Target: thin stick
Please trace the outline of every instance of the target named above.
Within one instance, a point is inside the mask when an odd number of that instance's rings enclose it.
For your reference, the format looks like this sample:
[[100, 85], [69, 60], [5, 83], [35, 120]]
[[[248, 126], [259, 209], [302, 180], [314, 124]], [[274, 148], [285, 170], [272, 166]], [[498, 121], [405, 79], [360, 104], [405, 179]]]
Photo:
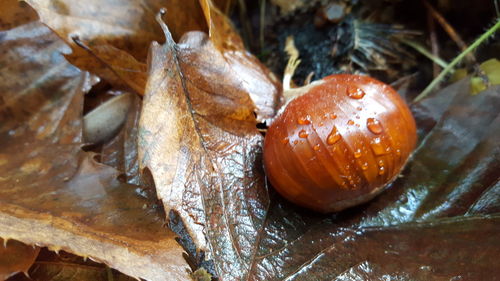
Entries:
[[426, 0], [422, 0], [424, 4], [430, 13], [440, 24], [443, 28], [456, 43], [462, 51], [466, 50], [467, 46], [460, 36], [455, 30], [438, 11]]
[[448, 73], [468, 54], [475, 49], [485, 41], [492, 35], [500, 28], [500, 19], [497, 19], [497, 22], [477, 39], [477, 40], [464, 51], [457, 56], [432, 82], [424, 89], [422, 93], [415, 98], [413, 102], [418, 102], [424, 98], [433, 90], [435, 86], [439, 84]]
[[265, 20], [265, 16], [266, 0], [260, 0], [259, 5], [260, 3], [260, 28], [259, 33], [260, 49], [262, 50], [264, 47], [264, 36]]
[[407, 45], [413, 48], [423, 55], [431, 60], [437, 66], [439, 66], [444, 69], [448, 66], [448, 63], [443, 60], [440, 58], [432, 54], [423, 46], [413, 41], [403, 39], [402, 42]]
[[[431, 50], [433, 57], [439, 57], [439, 45], [438, 43], [436, 31], [434, 19], [429, 11], [428, 11], [427, 15], [429, 34], [430, 43], [431, 47]], [[437, 74], [438, 76], [440, 70], [438, 64], [435, 62], [433, 62], [433, 78], [437, 77]]]

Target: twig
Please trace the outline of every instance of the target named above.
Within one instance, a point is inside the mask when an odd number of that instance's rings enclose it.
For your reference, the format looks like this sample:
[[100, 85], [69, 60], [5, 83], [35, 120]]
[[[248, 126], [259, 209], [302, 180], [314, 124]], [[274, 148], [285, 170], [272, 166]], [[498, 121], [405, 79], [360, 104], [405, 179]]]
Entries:
[[253, 36], [251, 28], [251, 25], [248, 18], [246, 5], [244, 0], [238, 0], [239, 11], [239, 15], [242, 26], [243, 33], [243, 37], [245, 44], [248, 48], [253, 47]]
[[492, 35], [500, 28], [500, 17], [495, 24], [484, 33], [471, 45], [464, 51], [457, 56], [432, 82], [414, 99], [414, 102], [418, 102], [424, 98], [433, 90], [435, 86], [439, 84], [444, 77], [468, 54], [475, 49], [485, 41]]
[[259, 33], [260, 49], [261, 51], [264, 47], [264, 37], [265, 19], [265, 15], [266, 9], [265, 11], [266, 5], [266, 0], [260, 0], [259, 5], [260, 3], [260, 28]]
[[[427, 17], [428, 22], [429, 36], [430, 42], [432, 55], [435, 57], [439, 57], [439, 46], [437, 38], [436, 30], [435, 26], [434, 19], [429, 11], [428, 10]], [[440, 70], [437, 63], [433, 61], [433, 78], [437, 77], [438, 73], [439, 75], [439, 70]]]
[[438, 21], [443, 28], [449, 35], [453, 41], [455, 41], [459, 48], [463, 51], [468, 48], [467, 47], [467, 46], [460, 36], [455, 30], [438, 11], [426, 0], [422, 0], [422, 1], [428, 10], [431, 15]]
[[436, 66], [440, 66], [441, 68], [445, 68], [449, 65], [445, 61], [438, 57], [432, 54], [423, 46], [413, 41], [402, 39], [401, 41], [405, 44], [413, 48], [423, 55], [431, 60]]

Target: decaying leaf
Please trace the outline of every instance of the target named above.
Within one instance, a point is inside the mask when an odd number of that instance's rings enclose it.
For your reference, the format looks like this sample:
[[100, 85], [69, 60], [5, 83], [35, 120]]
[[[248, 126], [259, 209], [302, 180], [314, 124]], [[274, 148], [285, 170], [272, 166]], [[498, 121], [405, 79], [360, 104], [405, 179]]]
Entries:
[[241, 39], [234, 29], [228, 18], [215, 7], [211, 0], [199, 0], [205, 16], [209, 30], [209, 37], [213, 44], [222, 54], [227, 64], [233, 71], [237, 73], [241, 82], [241, 88], [247, 92], [255, 105], [255, 112], [257, 116], [257, 121], [262, 122], [272, 118], [281, 104], [280, 97], [281, 85], [272, 72], [259, 62], [260, 61], [246, 50]]
[[216, 262], [216, 269], [222, 280], [238, 280], [246, 270], [253, 255], [254, 248], [267, 206], [267, 195], [261, 166], [255, 164], [261, 155], [262, 138], [255, 128], [254, 106], [238, 77], [239, 73], [228, 67], [225, 59], [203, 32], [188, 32], [176, 45], [167, 28], [163, 23], [167, 40], [166, 45], [153, 44], [151, 67], [139, 127], [139, 156], [141, 168], [149, 168], [154, 178], [158, 194], [163, 201], [166, 213], [172, 210], [178, 212], [198, 247], [208, 253]]
[[36, 13], [27, 3], [16, 0], [2, 0], [0, 3], [0, 30], [7, 30], [39, 19]]
[[31, 280], [42, 281], [96, 281], [105, 280], [128, 281], [137, 280], [133, 278], [111, 269], [102, 264], [100, 264], [89, 259], [84, 260], [83, 258], [61, 251], [57, 253], [50, 251], [43, 247], [38, 257], [28, 272], [29, 278], [24, 275], [19, 274], [8, 280], [11, 281], [27, 281]]
[[110, 141], [104, 144], [100, 154], [102, 163], [115, 168], [122, 173], [123, 173], [128, 183], [137, 185], [141, 183], [140, 178], [137, 151], [137, 144], [138, 126], [142, 100], [135, 95], [132, 99], [131, 107], [128, 112], [127, 119], [119, 133]]
[[37, 257], [40, 250], [39, 248], [27, 245], [15, 240], [5, 241], [0, 237], [0, 280], [4, 280], [15, 274], [19, 272], [27, 273], [29, 269]]
[[72, 53], [67, 56], [68, 60], [79, 68], [90, 71], [119, 86], [128, 86], [139, 93], [143, 93], [146, 79], [146, 67], [145, 63], [149, 45], [153, 41], [158, 41], [162, 39], [162, 34], [158, 25], [155, 21], [155, 15], [162, 7], [166, 7], [174, 16], [168, 21], [175, 33], [176, 38], [180, 38], [183, 33], [190, 30], [206, 30], [202, 12], [196, 0], [166, 0], [130, 1], [94, 0], [85, 2], [46, 0], [39, 1], [27, 0], [39, 14], [41, 20], [57, 33], [72, 49]]
[[87, 88], [88, 75], [71, 66], [60, 53], [65, 47], [63, 42], [41, 24], [34, 22], [5, 32], [0, 32], [0, 67], [0, 141], [2, 145], [0, 149], [0, 237], [7, 239], [13, 238], [28, 244], [46, 246], [56, 250], [62, 249], [103, 262], [131, 276], [151, 280], [185, 280], [189, 278], [188, 267], [182, 256], [183, 250], [177, 243], [173, 234], [164, 228], [164, 221], [150, 201], [135, 193], [136, 186], [121, 183], [116, 178], [118, 173], [115, 169], [95, 162], [92, 154], [81, 151], [83, 89]]

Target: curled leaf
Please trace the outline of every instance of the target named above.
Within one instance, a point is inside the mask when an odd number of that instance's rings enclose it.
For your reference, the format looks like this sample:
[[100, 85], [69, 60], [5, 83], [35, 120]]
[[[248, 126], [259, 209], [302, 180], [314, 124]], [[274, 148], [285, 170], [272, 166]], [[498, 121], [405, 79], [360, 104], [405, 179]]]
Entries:
[[113, 98], [102, 104], [87, 114], [85, 116], [83, 120], [83, 138], [84, 142], [91, 143], [93, 144], [102, 142], [113, 136], [119, 129], [125, 121], [132, 102], [133, 97], [131, 93], [124, 93]]

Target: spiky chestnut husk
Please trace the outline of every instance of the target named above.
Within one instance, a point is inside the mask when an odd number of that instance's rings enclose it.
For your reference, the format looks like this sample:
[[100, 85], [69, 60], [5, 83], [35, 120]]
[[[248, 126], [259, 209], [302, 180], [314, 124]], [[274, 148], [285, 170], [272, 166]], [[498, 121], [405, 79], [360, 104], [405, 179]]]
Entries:
[[388, 85], [367, 76], [341, 74], [328, 76], [294, 92], [300, 92], [285, 105], [269, 126], [264, 143], [264, 164], [267, 176], [273, 187], [287, 199], [299, 205], [324, 213], [338, 211], [368, 201], [378, 194], [399, 175], [415, 146], [417, 138], [415, 122], [408, 107], [398, 93]]

